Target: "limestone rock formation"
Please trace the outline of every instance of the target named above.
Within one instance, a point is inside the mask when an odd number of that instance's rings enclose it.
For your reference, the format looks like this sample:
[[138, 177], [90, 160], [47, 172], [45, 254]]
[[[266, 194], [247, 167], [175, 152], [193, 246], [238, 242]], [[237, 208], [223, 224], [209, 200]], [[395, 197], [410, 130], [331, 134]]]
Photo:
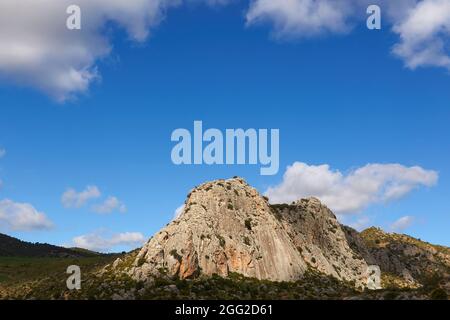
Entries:
[[352, 249], [348, 242], [343, 226], [338, 222], [334, 214], [316, 198], [309, 198], [300, 200], [290, 205], [279, 205], [273, 206], [273, 210], [279, 216], [285, 230], [300, 253], [302, 258], [311, 267], [326, 275], [330, 275], [340, 280], [344, 280], [355, 283], [358, 287], [363, 286], [367, 281], [367, 273], [368, 266], [367, 262], [359, 252]]
[[270, 205], [267, 198], [262, 196], [242, 179], [235, 178], [206, 183], [194, 189], [189, 195], [181, 216], [155, 235], [140, 251], [129, 273], [136, 280], [145, 280], [153, 276], [166, 275], [183, 279], [193, 278], [201, 274], [206, 275], [218, 274], [225, 277], [232, 273], [238, 273], [248, 277], [278, 281], [294, 281], [300, 279], [309, 267], [342, 280], [354, 281], [358, 285], [365, 284], [367, 264], [363, 258], [351, 249], [347, 241], [345, 233], [333, 213], [316, 199], [304, 199], [290, 205]]
[[157, 234], [142, 248], [135, 262], [135, 267], [131, 272], [135, 278], [140, 279], [163, 272], [178, 276], [182, 279], [191, 278], [200, 274], [228, 276], [231, 271], [259, 279], [282, 280], [288, 281], [300, 278], [307, 266], [281, 224], [272, 213], [268, 201], [259, 195], [257, 191], [248, 185], [240, 178], [226, 181], [222, 180], [204, 184], [190, 192], [181, 216]]

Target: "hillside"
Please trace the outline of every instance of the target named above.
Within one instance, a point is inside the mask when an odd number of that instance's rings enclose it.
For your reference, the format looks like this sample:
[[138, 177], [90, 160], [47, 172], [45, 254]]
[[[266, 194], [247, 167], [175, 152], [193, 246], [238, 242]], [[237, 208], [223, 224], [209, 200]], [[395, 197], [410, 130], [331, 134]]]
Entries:
[[439, 278], [448, 292], [450, 289], [450, 248], [431, 244], [406, 235], [393, 233], [387, 233], [378, 228], [373, 227], [363, 231], [360, 235], [363, 240], [372, 260], [378, 265], [385, 274], [390, 275], [393, 281], [397, 280], [397, 284], [389, 283], [389, 285], [398, 285], [414, 287], [419, 287], [427, 284]]
[[100, 255], [99, 253], [77, 248], [65, 248], [48, 244], [34, 243], [29, 243], [0, 233], [0, 257], [57, 257], [64, 258], [87, 257], [92, 257]]

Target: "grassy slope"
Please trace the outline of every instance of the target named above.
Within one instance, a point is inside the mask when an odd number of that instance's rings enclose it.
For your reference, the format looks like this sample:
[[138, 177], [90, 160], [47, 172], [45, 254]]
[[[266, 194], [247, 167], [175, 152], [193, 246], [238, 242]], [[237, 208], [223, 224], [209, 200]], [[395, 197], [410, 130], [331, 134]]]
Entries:
[[[307, 273], [302, 281], [290, 283], [285, 282], [281, 283], [245, 278], [237, 274], [233, 274], [227, 279], [216, 276], [209, 278], [201, 278], [194, 280], [172, 280], [162, 277], [149, 284], [139, 283], [134, 281], [124, 274], [112, 272], [107, 268], [101, 277], [96, 273], [117, 258], [113, 256], [100, 257], [74, 259], [52, 258], [0, 258], [0, 299], [110, 299], [114, 298], [125, 299], [248, 299], [256, 300], [261, 299], [389, 299], [427, 299], [431, 297], [432, 290], [389, 289], [372, 292], [355, 292], [350, 284], [340, 282], [333, 278], [325, 276], [313, 271]], [[66, 270], [68, 266], [73, 264], [81, 266], [82, 272], [82, 291], [68, 291], [65, 282], [67, 278]], [[132, 259], [124, 259], [124, 265]]]
[[[76, 258], [39, 258], [17, 257], [0, 257], [0, 298], [12, 298], [17, 297], [26, 298], [32, 296], [38, 298], [51, 298], [59, 292], [63, 292], [65, 288], [65, 282], [68, 276], [66, 273], [67, 267], [71, 265], [79, 265], [82, 271], [82, 276], [102, 267], [115, 259], [115, 256], [96, 256], [98, 257]], [[30, 296], [31, 290], [35, 291]]]

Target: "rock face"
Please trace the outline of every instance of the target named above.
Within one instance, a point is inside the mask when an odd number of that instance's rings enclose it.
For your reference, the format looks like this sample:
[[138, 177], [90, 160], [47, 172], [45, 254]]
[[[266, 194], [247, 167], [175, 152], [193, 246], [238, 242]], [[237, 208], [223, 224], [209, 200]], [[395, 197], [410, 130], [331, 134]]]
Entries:
[[220, 180], [203, 184], [190, 193], [181, 216], [158, 233], [142, 248], [128, 273], [136, 280], [145, 280], [154, 276], [165, 275], [182, 279], [194, 278], [200, 275], [210, 275], [217, 274], [225, 277], [232, 273], [238, 273], [248, 277], [278, 281], [298, 281], [309, 267], [342, 280], [354, 281], [356, 285], [363, 285], [366, 280], [367, 263], [360, 254], [350, 247], [345, 232], [332, 212], [315, 198], [304, 199], [290, 205], [270, 205], [267, 198], [263, 197], [243, 180], [238, 178], [228, 180]]
[[364, 286], [367, 281], [367, 273], [368, 266], [367, 262], [359, 252], [352, 249], [347, 239], [346, 233], [332, 212], [317, 199], [313, 198], [300, 200], [290, 205], [277, 205], [272, 207], [278, 217], [279, 216], [285, 230], [300, 253], [303, 260], [311, 267], [324, 274], [332, 276], [340, 280], [345, 280], [350, 282], [354, 281], [357, 286]]

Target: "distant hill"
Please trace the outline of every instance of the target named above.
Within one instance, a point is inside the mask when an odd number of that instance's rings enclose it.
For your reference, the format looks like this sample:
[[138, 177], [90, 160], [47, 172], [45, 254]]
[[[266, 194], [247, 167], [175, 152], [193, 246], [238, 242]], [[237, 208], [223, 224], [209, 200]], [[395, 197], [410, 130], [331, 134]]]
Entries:
[[67, 248], [46, 244], [25, 242], [15, 238], [8, 236], [4, 234], [0, 234], [0, 257], [57, 257], [61, 258], [94, 257], [102, 254], [95, 252], [79, 248]]

